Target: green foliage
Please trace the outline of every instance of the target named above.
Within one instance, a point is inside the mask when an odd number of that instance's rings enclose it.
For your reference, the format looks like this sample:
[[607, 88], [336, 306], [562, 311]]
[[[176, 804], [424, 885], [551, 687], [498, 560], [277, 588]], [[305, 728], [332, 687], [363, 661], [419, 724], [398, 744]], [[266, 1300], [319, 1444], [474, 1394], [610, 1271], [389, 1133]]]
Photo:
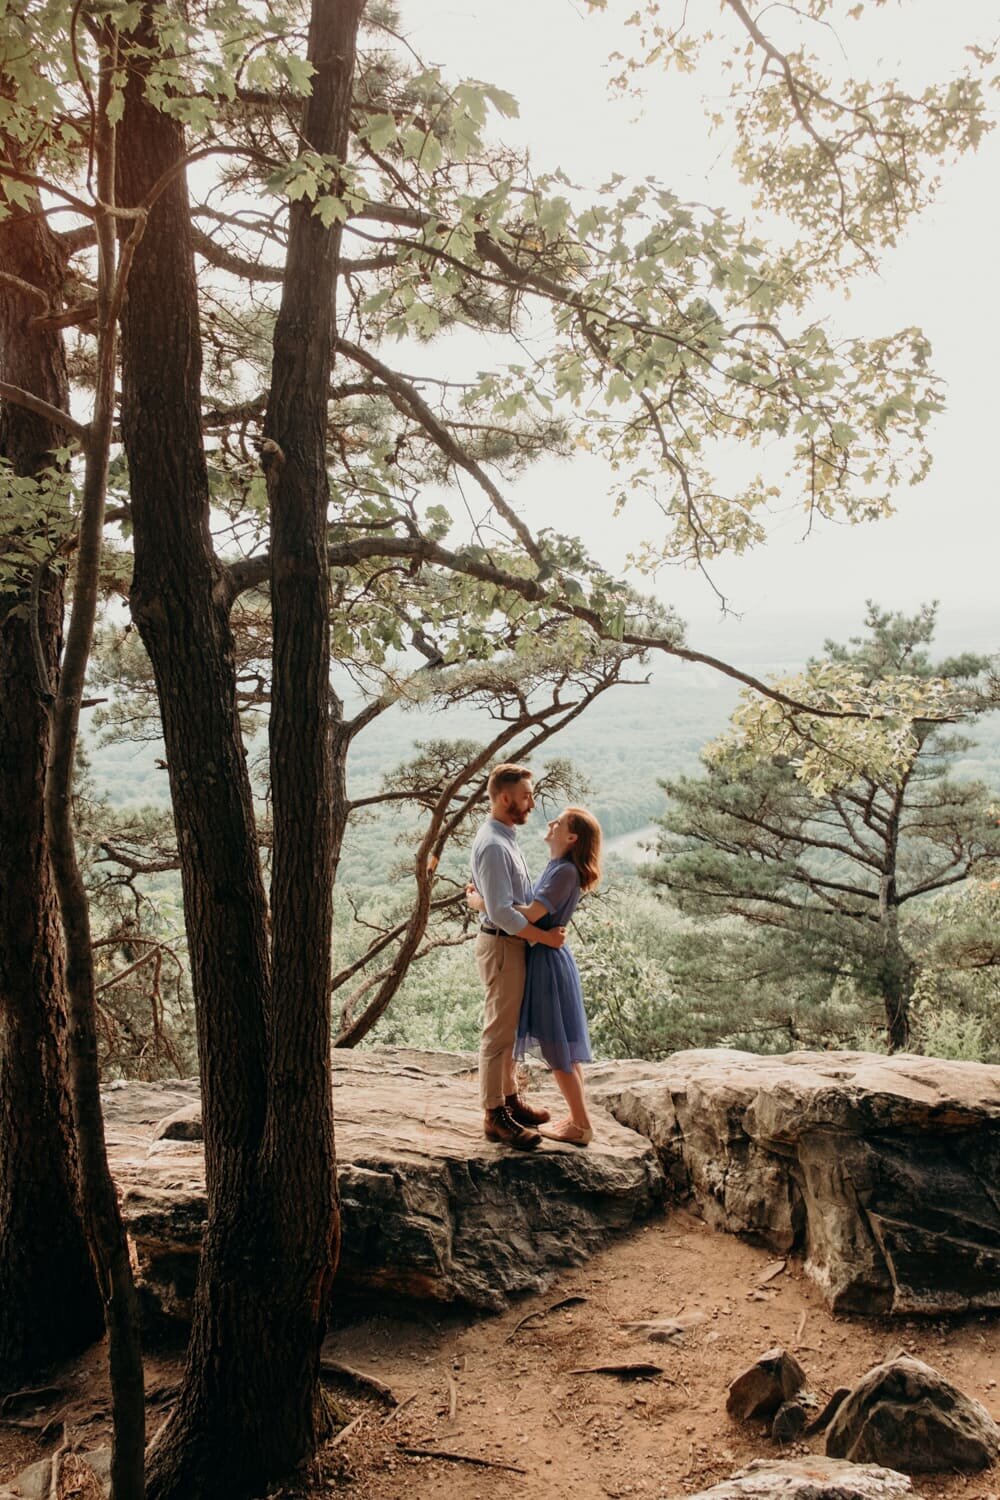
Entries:
[[[974, 149], [993, 126], [987, 95], [996, 49], [955, 45], [951, 75], [940, 82], [905, 83], [892, 77], [863, 78], [851, 61], [852, 41], [862, 46], [882, 0], [866, 5], [817, 0], [777, 11], [724, 3], [720, 18], [707, 27], [698, 9], [685, 9], [681, 15], [658, 0], [644, 0], [628, 19], [637, 32], [634, 56], [622, 59], [619, 87], [638, 86], [656, 69], [690, 72], [699, 65], [714, 67], [730, 89], [717, 106], [713, 124], [736, 134], [735, 162], [744, 181], [753, 187], [759, 204], [786, 216], [814, 244], [824, 244], [823, 262], [815, 273], [832, 281], [874, 262], [880, 250], [896, 243], [907, 223], [935, 197], [945, 164], [963, 151]], [[589, 0], [594, 8], [604, 9], [604, 0]]]
[[[754, 738], [746, 703], [736, 712], [737, 733], [710, 747], [704, 756], [706, 775], [665, 783], [672, 805], [662, 822], [661, 859], [650, 877], [683, 913], [709, 923], [677, 941], [677, 967], [690, 994], [744, 995], [756, 1010], [781, 1002], [822, 1030], [821, 1009], [847, 992], [857, 1005], [878, 996], [903, 1030], [920, 951], [919, 924], [929, 898], [986, 869], [1000, 854], [1000, 835], [990, 809], [995, 794], [981, 784], [950, 779], [949, 762], [971, 742], [925, 719], [908, 722], [906, 756], [867, 754], [872, 737], [855, 739], [836, 722], [837, 748], [833, 753], [825, 725], [792, 713], [782, 716], [782, 732]], [[849, 676], [853, 691], [895, 701], [951, 674], [943, 691], [973, 701], [967, 689], [986, 671], [987, 659], [971, 656], [934, 666], [926, 651], [936, 625], [933, 607], [913, 617], [888, 614], [870, 605], [864, 635], [841, 647], [827, 642], [828, 662], [810, 664], [805, 681], [823, 683], [828, 670]], [[802, 776], [803, 767], [819, 746], [831, 777]], [[990, 924], [977, 907], [970, 920], [980, 943]]]
[[[387, 551], [333, 567], [330, 634], [342, 699], [337, 731], [355, 737], [356, 799], [393, 795], [378, 849], [363, 805], [347, 838], [343, 871], [370, 891], [411, 860], [419, 821], [485, 740], [454, 721], [468, 707], [490, 715], [491, 727], [538, 724], [542, 694], [589, 694], [612, 657], [567, 609], [588, 608], [611, 642], [651, 633], [669, 648], [682, 642], [681, 622], [610, 575], [579, 543], [540, 524], [533, 536], [503, 496], [502, 485], [540, 453], [600, 447], [619, 471], [617, 506], [649, 500], [657, 529], [637, 558], [646, 569], [743, 551], [763, 538], [762, 512], [776, 492], [773, 455], [805, 512], [855, 521], [887, 514], [895, 487], [927, 472], [926, 428], [942, 401], [925, 338], [915, 328], [839, 340], [808, 316], [810, 291], [871, 258], [930, 196], [939, 163], [986, 130], [979, 57], [958, 82], [909, 97], [895, 85], [836, 79], [802, 48], [778, 74], [768, 38], [737, 31], [741, 59], [732, 59], [737, 164], [758, 177], [763, 203], [796, 219], [796, 243], [769, 240], [723, 208], [684, 202], [670, 184], [615, 176], [594, 195], [506, 147], [493, 131], [518, 105], [492, 82], [448, 78], [407, 49], [395, 6], [368, 5], [345, 160], [304, 149], [298, 122], [313, 72], [303, 56], [302, 6], [277, 0], [262, 13], [229, 0], [178, 8], [111, 1], [98, 27], [48, 0], [0, 10], [0, 126], [9, 142], [30, 145], [38, 176], [0, 161], [0, 187], [8, 205], [35, 202], [41, 185], [83, 231], [96, 212], [91, 157], [101, 67], [114, 68], [108, 117], [120, 122], [127, 70], [142, 63], [149, 102], [185, 126], [206, 355], [202, 390], [220, 583], [268, 544], [268, 499], [257, 456], [290, 211], [300, 203], [345, 232], [328, 441], [331, 547], [382, 541]], [[708, 773], [736, 785], [745, 748], [785, 757], [767, 790], [806, 833], [818, 817], [808, 793], [833, 787], [832, 765], [871, 775], [884, 795], [924, 740], [920, 720], [960, 702], [951, 684], [910, 669], [868, 679], [858, 661], [832, 657], [792, 684], [796, 695], [864, 718], [791, 724], [777, 709], [744, 705], [734, 739]], [[669, 1036], [708, 1036], [721, 1017], [710, 1006], [686, 1022], [657, 958], [627, 959], [623, 932], [612, 926], [603, 947], [621, 955], [618, 977], [594, 967], [610, 1027], [652, 1048], [657, 1025]], [[153, 741], [157, 726], [146, 661], [136, 638], [111, 622], [94, 685], [108, 694], [101, 732]], [[232, 609], [240, 706], [250, 738], [266, 712], [270, 683], [270, 613], [260, 572]], [[609, 768], [594, 797], [609, 830], [640, 825], [657, 804], [646, 747], [624, 754], [618, 737], [590, 757]], [[15, 538], [21, 572], [64, 546], [62, 479], [47, 494], [6, 483], [0, 530]], [[456, 326], [495, 338], [475, 378], [429, 379], [394, 368], [393, 347], [404, 338], [412, 351]], [[689, 67], [712, 39], [650, 4], [640, 8], [641, 63]], [[389, 776], [388, 715], [407, 702], [453, 718]], [[948, 816], [925, 813], [924, 845], [945, 849], [953, 816], [974, 817], [979, 795], [948, 788]], [[92, 249], [80, 232], [66, 286], [84, 306], [92, 295]], [[448, 566], [400, 557], [395, 544], [427, 541], [453, 547]], [[569, 717], [549, 776], [553, 797], [572, 783], [563, 752], [577, 753]], [[88, 318], [82, 315], [73, 373], [85, 385], [94, 372]], [[794, 855], [783, 849], [781, 871], [758, 875], [757, 905], [772, 899]], [[731, 486], [718, 482], [719, 445], [748, 458]], [[126, 546], [108, 560], [106, 588], [125, 590]], [[111, 457], [112, 494], [127, 506], [129, 480], [118, 452]], [[765, 61], [765, 81], [744, 97], [741, 72]], [[833, 18], [828, 0], [811, 0], [813, 20]], [[450, 951], [414, 972], [459, 963]], [[478, 510], [455, 481], [479, 488]], [[640, 996], [654, 990], [659, 1024]], [[444, 504], [428, 487], [451, 487]]]
[[75, 807], [80, 856], [89, 900], [97, 994], [97, 1024], [102, 1076], [151, 1079], [189, 1075], [197, 1071], [193, 1005], [177, 857], [170, 814], [160, 807], [113, 808], [105, 797], [96, 795], [88, 757], [79, 753]]
[[620, 889], [616, 881], [610, 893], [585, 900], [574, 923], [573, 949], [580, 972], [593, 1050], [598, 1057], [638, 1057], [658, 1059], [679, 1048], [714, 1041], [702, 1027], [703, 1017], [693, 1014], [689, 1004], [674, 985], [664, 962], [663, 914], [634, 880]]
[[483, 996], [470, 941], [458, 948], [437, 950], [427, 959], [412, 965], [390, 1008], [371, 1034], [370, 1043], [463, 1051], [478, 1051], [482, 1022]]
[[50, 467], [33, 476], [18, 475], [7, 461], [0, 459], [0, 593], [23, 590], [35, 569], [42, 565], [61, 567], [71, 532], [71, 482], [69, 474], [61, 467]]

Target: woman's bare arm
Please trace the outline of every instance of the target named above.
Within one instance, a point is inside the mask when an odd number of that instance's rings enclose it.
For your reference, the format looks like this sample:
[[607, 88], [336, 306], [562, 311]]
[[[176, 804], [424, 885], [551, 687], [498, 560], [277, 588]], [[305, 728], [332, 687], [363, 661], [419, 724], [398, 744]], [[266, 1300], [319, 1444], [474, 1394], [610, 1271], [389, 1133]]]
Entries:
[[539, 900], [534, 900], [528, 905], [514, 903], [514, 909], [522, 915], [531, 923], [535, 923], [541, 917], [549, 914], [549, 908]]

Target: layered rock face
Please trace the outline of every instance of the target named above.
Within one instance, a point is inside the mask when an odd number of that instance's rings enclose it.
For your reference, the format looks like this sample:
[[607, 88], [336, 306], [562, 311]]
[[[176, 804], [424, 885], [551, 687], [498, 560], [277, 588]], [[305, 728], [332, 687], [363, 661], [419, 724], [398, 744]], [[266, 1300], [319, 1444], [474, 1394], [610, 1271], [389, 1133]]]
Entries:
[[765, 1057], [720, 1049], [682, 1052], [655, 1066], [633, 1062], [600, 1064], [591, 1071], [591, 1091], [619, 1121], [644, 1134], [655, 1144], [674, 1193], [688, 1193], [717, 1228], [755, 1236], [780, 1253], [801, 1254], [834, 1310], [872, 1314], [940, 1313], [1000, 1307], [1000, 1068], [905, 1055], [804, 1052]]
[[[343, 1229], [340, 1283], [438, 1301], [460, 1301], [489, 1311], [501, 1308], [510, 1294], [542, 1289], [558, 1268], [578, 1263], [604, 1245], [609, 1235], [649, 1215], [662, 1201], [664, 1184], [656, 1154], [648, 1141], [610, 1119], [602, 1122], [599, 1141], [585, 1151], [551, 1144], [529, 1154], [491, 1146], [483, 1137], [473, 1056], [380, 1050], [334, 1053], [333, 1085]], [[206, 1206], [197, 1080], [165, 1084], [132, 1083], [110, 1089], [104, 1099], [111, 1168], [121, 1191], [128, 1230], [136, 1248], [149, 1315], [183, 1323], [189, 1319]]]
[[[689, 1201], [717, 1228], [754, 1236], [781, 1253], [801, 1254], [835, 1310], [873, 1314], [939, 1313], [1000, 1306], [1000, 1068], [914, 1057], [848, 1053], [797, 1053], [767, 1058], [720, 1049], [679, 1053], [662, 1063], [614, 1062], [587, 1070], [597, 1131], [587, 1150], [545, 1143], [538, 1152], [518, 1153], [484, 1141], [472, 1055], [374, 1049], [334, 1054], [334, 1096], [344, 1232], [341, 1278], [352, 1285], [494, 1310], [512, 1293], [541, 1289], [559, 1267], [577, 1263], [666, 1201]], [[188, 1317], [206, 1208], [197, 1081], [113, 1086], [105, 1100], [111, 1161], [148, 1296], [155, 1308], [173, 1320]], [[559, 1111], [556, 1091], [545, 1082], [537, 1098]]]

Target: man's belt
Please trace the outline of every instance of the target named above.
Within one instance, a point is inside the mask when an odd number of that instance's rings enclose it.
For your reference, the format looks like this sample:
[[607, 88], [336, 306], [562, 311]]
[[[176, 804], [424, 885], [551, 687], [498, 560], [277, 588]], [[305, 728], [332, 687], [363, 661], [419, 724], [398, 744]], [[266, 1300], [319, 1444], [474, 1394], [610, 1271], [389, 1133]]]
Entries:
[[480, 933], [491, 936], [510, 938], [520, 941], [525, 941], [519, 934], [509, 934], [495, 926], [490, 924], [482, 923], [479, 929]]

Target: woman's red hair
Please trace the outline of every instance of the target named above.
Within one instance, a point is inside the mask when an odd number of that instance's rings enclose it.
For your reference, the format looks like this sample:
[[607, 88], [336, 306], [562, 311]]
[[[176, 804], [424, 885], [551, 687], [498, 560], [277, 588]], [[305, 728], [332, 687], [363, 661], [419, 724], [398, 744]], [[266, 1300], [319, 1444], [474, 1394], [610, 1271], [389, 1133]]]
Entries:
[[576, 835], [576, 840], [567, 850], [579, 873], [582, 892], [586, 892], [596, 887], [601, 877], [602, 831], [599, 823], [594, 815], [587, 809], [572, 805], [566, 809], [569, 819], [569, 830]]

